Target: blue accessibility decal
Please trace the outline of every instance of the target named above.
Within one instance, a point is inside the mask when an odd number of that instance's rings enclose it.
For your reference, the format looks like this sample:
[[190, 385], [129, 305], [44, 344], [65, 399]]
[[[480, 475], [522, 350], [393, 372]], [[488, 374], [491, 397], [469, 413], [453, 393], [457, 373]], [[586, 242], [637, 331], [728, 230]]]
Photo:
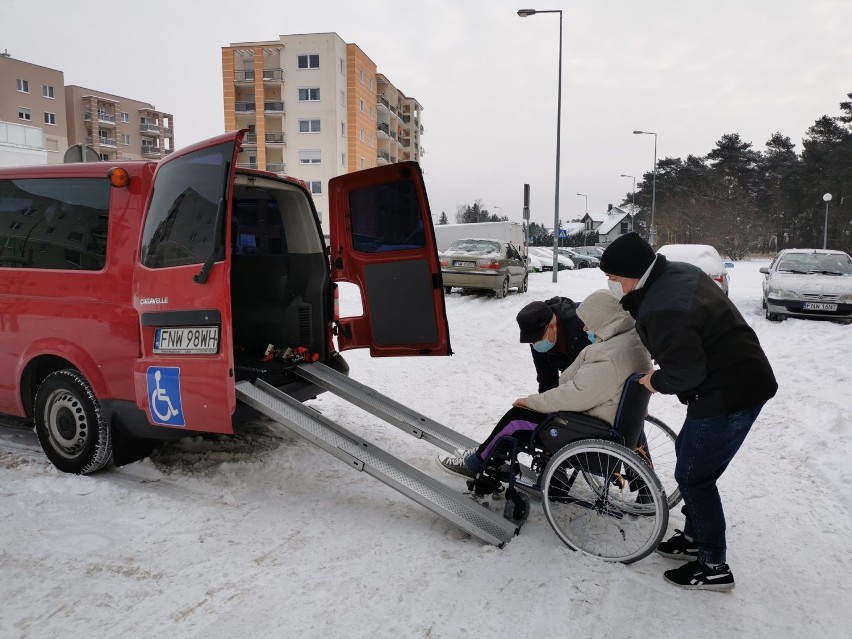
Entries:
[[150, 414], [154, 423], [174, 427], [185, 427], [186, 423], [183, 414], [180, 387], [180, 367], [149, 367], [146, 374], [147, 384], [147, 394], [149, 401]]

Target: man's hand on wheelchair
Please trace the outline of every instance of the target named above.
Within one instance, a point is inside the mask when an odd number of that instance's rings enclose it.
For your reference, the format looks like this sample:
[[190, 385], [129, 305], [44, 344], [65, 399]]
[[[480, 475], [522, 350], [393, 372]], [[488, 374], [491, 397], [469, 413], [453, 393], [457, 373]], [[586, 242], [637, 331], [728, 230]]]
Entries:
[[651, 385], [651, 377], [656, 370], [652, 369], [641, 378], [640, 377], [639, 383], [649, 390], [651, 393], [655, 393], [658, 391]]
[[518, 398], [513, 402], [513, 406], [523, 408], [527, 408], [526, 398]]

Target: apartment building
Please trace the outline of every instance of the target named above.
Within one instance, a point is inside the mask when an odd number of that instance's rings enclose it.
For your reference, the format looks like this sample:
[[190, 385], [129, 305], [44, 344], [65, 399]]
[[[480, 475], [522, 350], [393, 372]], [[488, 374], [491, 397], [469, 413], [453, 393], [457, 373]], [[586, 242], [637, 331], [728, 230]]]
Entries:
[[0, 58], [0, 152], [2, 164], [6, 166], [34, 164], [61, 163], [68, 143], [63, 72], [12, 58], [8, 53], [1, 53]]
[[103, 161], [130, 160], [157, 160], [166, 156], [174, 150], [174, 136], [173, 115], [158, 110], [149, 103], [73, 85], [64, 87], [68, 129], [68, 144], [86, 144], [94, 148]]
[[378, 71], [372, 59], [355, 44], [347, 44], [335, 33], [281, 35], [277, 41], [234, 43], [222, 49], [224, 119], [226, 130], [248, 129], [238, 161], [243, 166], [285, 173], [308, 182], [323, 223], [328, 209], [327, 184], [333, 176], [390, 163], [411, 160], [420, 161], [423, 154], [421, 140], [424, 130], [421, 121], [423, 107], [413, 98], [407, 96]]
[[40, 163], [62, 163], [68, 147], [77, 144], [92, 146], [102, 160], [157, 160], [174, 151], [174, 119], [172, 115], [158, 110], [149, 103], [73, 85], [65, 86], [64, 72], [14, 59], [6, 52], [0, 55], [0, 162], [7, 166]]

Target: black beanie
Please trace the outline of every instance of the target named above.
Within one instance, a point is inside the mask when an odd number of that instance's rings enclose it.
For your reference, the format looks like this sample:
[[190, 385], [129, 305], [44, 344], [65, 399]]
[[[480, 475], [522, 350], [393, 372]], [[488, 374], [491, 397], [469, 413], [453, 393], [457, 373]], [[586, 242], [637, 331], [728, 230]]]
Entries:
[[600, 268], [605, 274], [631, 278], [641, 278], [655, 260], [655, 252], [651, 246], [635, 232], [630, 232], [617, 238], [605, 249], [600, 261]]

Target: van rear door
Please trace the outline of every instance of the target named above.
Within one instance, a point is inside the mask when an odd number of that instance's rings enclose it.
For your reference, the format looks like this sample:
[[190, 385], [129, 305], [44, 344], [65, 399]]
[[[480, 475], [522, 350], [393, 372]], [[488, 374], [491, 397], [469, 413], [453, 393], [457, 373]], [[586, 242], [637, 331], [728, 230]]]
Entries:
[[151, 424], [197, 431], [231, 433], [231, 416], [236, 406], [230, 306], [229, 255], [226, 250], [231, 216], [231, 192], [242, 131], [216, 137], [172, 154], [157, 166], [144, 224], [133, 289], [134, 304], [140, 318], [142, 340], [140, 356], [133, 367], [137, 406], [146, 411]]
[[339, 176], [329, 181], [331, 274], [334, 282], [351, 282], [359, 287], [363, 304], [362, 316], [338, 318], [338, 350], [369, 347], [372, 356], [427, 355], [451, 355], [442, 282], [430, 210], [419, 165], [413, 162], [392, 164]]

